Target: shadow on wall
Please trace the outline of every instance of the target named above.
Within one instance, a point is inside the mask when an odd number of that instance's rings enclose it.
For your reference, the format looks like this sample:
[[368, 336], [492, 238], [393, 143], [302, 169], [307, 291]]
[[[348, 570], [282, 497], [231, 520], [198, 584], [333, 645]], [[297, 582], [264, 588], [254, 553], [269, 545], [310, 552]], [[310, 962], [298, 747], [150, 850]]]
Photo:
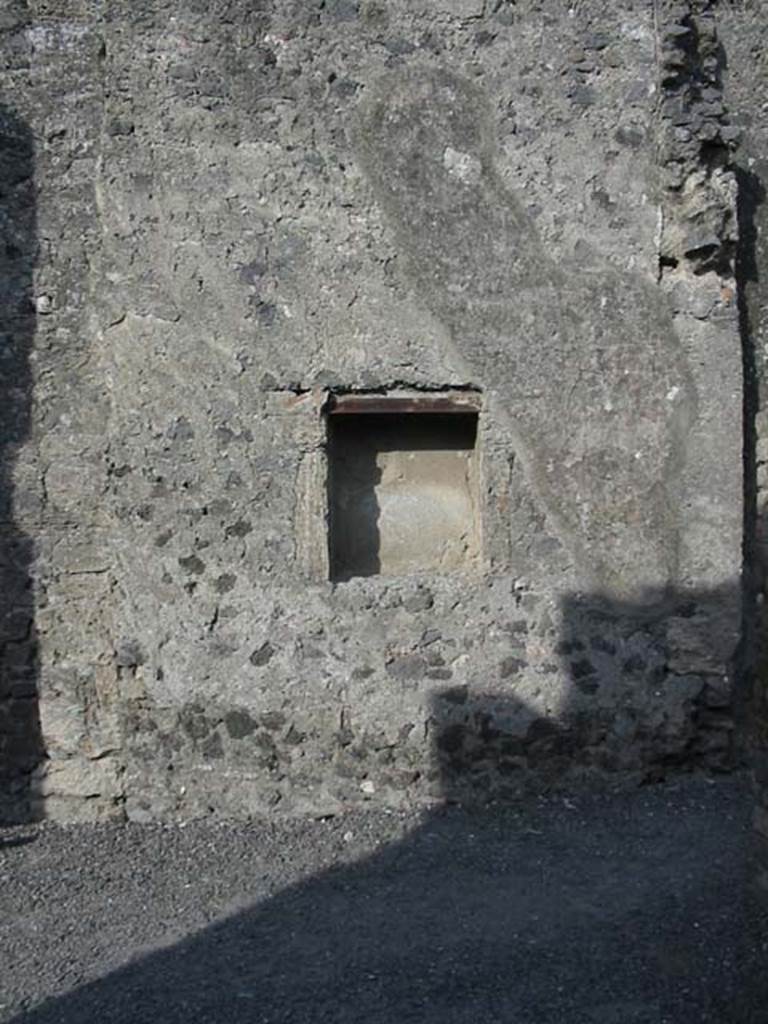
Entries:
[[354, 576], [369, 577], [381, 571], [379, 518], [380, 510], [376, 489], [381, 482], [382, 474], [377, 462], [378, 449], [374, 445], [367, 443], [365, 434], [361, 432], [356, 418], [332, 417], [329, 421], [329, 488], [330, 564], [331, 578], [336, 581], [348, 580]]
[[[735, 584], [709, 592], [641, 593], [635, 603], [609, 599], [601, 595], [572, 594], [563, 598], [557, 652], [560, 664], [542, 665], [543, 671], [563, 669], [570, 689], [554, 711], [510, 701], [508, 695], [470, 695], [464, 687], [446, 690], [434, 697], [436, 732], [435, 745], [442, 791], [447, 800], [474, 803], [487, 792], [503, 797], [564, 782], [568, 785], [609, 773], [628, 773], [644, 783], [662, 781], [670, 771], [691, 770], [728, 771], [744, 762], [744, 741], [734, 730], [734, 707], [742, 698], [736, 661], [741, 606], [739, 586]], [[524, 636], [512, 634], [502, 673], [512, 677], [524, 668]]]
[[[488, 801], [490, 782], [496, 795], [519, 790], [522, 761], [550, 779], [587, 754], [600, 716], [583, 714], [583, 698], [608, 685], [609, 664], [625, 664], [615, 683], [631, 695], [603, 714], [632, 718], [633, 703], [651, 686], [650, 700], [665, 686], [681, 685], [662, 660], [675, 622], [695, 622], [704, 611], [733, 619], [734, 588], [715, 595], [627, 607], [575, 597], [566, 603], [562, 656], [573, 668], [573, 704], [562, 709], [557, 723], [536, 718], [522, 702], [508, 695], [444, 690], [433, 694], [430, 719], [436, 776], [442, 781], [444, 799], [413, 832], [362, 861], [333, 868], [264, 899], [259, 887], [265, 865], [234, 869], [235, 877], [252, 879], [238, 894], [243, 901], [263, 897], [251, 907], [16, 1018], [19, 1024], [92, 1021], [233, 1024], [240, 1022], [334, 1022], [514, 1022], [526, 1024], [568, 1019], [569, 1024], [686, 1024], [693, 1020], [747, 1024], [764, 1022], [766, 983], [760, 949], [743, 900], [743, 845], [750, 803], [738, 778], [713, 787], [702, 777], [682, 787], [590, 792], [513, 801]], [[700, 656], [720, 657], [722, 638], [709, 625], [708, 646]], [[690, 761], [697, 760], [696, 729], [692, 727]], [[629, 728], [623, 746], [639, 741]], [[716, 684], [701, 677], [697, 688]]]
[[15, 522], [14, 470], [18, 453], [30, 434], [32, 391], [30, 357], [36, 322], [32, 280], [37, 251], [33, 140], [29, 128], [10, 108], [0, 106], [0, 821], [25, 821], [34, 816], [29, 799], [29, 777], [44, 755], [38, 708], [38, 664], [34, 597], [30, 568], [34, 556], [33, 541]]
[[[765, 189], [759, 176], [743, 167], [737, 167], [739, 237], [736, 264], [739, 305], [739, 324], [743, 350], [744, 384], [744, 606], [743, 644], [745, 673], [765, 690], [768, 674], [768, 645], [768, 616], [763, 603], [762, 612], [756, 603], [757, 596], [764, 592], [768, 578], [768, 514], [758, 507], [757, 463], [758, 459], [755, 417], [763, 404], [759, 393], [758, 356], [755, 350], [755, 318], [752, 307], [759, 311], [758, 211], [766, 199]], [[759, 735], [754, 722], [749, 724], [752, 739]]]
[[[748, 737], [757, 796], [757, 815], [768, 810], [768, 603], [765, 598], [768, 587], [768, 508], [765, 504], [764, 483], [759, 488], [758, 475], [765, 472], [766, 458], [758, 449], [758, 439], [765, 441], [766, 425], [761, 423], [759, 439], [756, 417], [766, 406], [765, 396], [761, 394], [761, 379], [765, 378], [764, 355], [757, 351], [760, 313], [765, 286], [760, 277], [759, 238], [759, 220], [765, 221], [765, 212], [766, 190], [760, 176], [742, 166], [736, 169], [739, 200], [739, 238], [736, 263], [739, 304], [739, 322], [742, 344], [744, 375], [744, 608], [742, 635], [742, 675], [747, 679], [744, 724]], [[768, 906], [768, 837], [755, 828], [752, 847], [759, 898]]]

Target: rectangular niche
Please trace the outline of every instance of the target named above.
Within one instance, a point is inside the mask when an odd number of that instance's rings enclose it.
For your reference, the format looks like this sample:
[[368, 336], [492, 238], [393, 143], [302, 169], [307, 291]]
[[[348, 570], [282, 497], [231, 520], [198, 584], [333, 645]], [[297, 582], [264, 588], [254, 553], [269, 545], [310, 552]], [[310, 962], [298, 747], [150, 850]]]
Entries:
[[331, 396], [328, 412], [328, 459], [329, 555], [331, 580], [342, 581], [354, 577], [380, 575], [391, 576], [419, 572], [444, 572], [473, 568], [479, 559], [478, 472], [477, 437], [479, 394], [462, 392], [413, 396], [352, 394]]

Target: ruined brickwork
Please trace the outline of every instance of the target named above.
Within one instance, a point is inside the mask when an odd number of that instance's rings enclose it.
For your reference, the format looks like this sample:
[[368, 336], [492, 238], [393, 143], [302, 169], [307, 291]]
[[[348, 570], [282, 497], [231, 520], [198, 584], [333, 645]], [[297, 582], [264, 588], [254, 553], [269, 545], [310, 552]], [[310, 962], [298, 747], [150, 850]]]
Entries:
[[4, 217], [3, 410], [3, 681], [0, 693], [0, 762], [5, 816], [172, 818], [204, 814], [329, 813], [361, 800], [393, 805], [492, 796], [591, 778], [657, 779], [678, 768], [729, 768], [736, 759], [733, 706], [742, 648], [743, 402], [737, 252], [738, 133], [723, 101], [726, 50], [750, 47], [738, 10], [702, 3], [582, 0], [206, 0], [15, 0], [2, 11], [0, 198]]

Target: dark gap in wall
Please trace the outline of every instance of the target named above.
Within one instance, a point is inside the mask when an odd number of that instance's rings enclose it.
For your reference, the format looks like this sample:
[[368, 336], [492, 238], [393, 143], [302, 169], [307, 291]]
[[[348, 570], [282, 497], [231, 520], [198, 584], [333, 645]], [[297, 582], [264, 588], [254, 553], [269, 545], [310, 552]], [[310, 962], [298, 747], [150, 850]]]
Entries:
[[735, 263], [739, 324], [743, 365], [743, 461], [744, 495], [742, 598], [743, 604], [742, 633], [736, 667], [735, 690], [737, 716], [743, 725], [748, 721], [753, 694], [756, 670], [765, 657], [764, 644], [758, 625], [758, 596], [763, 587], [761, 549], [768, 538], [768, 522], [757, 514], [757, 440], [755, 418], [759, 410], [759, 383], [750, 307], [750, 286], [758, 281], [756, 213], [765, 200], [765, 190], [759, 176], [738, 165], [734, 169], [738, 186], [737, 208], [739, 237]]
[[33, 281], [37, 252], [33, 137], [28, 126], [8, 107], [0, 104], [0, 731], [0, 820], [15, 822], [30, 820], [37, 815], [30, 800], [30, 776], [44, 755], [38, 708], [38, 649], [35, 619], [35, 598], [31, 573], [35, 541], [16, 523], [14, 471], [18, 455], [31, 430], [32, 384], [30, 357], [36, 326]]

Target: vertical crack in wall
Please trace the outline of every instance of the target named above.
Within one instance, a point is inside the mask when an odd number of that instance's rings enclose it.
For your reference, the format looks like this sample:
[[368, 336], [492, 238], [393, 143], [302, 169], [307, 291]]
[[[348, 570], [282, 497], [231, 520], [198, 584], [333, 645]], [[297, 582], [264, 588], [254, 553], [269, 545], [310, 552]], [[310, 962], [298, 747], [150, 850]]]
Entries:
[[748, 684], [749, 698], [747, 723], [757, 796], [754, 841], [757, 868], [755, 875], [759, 889], [768, 898], [768, 642], [768, 612], [765, 599], [768, 588], [768, 513], [768, 434], [766, 340], [768, 306], [766, 289], [767, 243], [766, 183], [768, 179], [768, 77], [763, 42], [768, 26], [768, 11], [763, 4], [746, 0], [738, 4], [718, 4], [718, 27], [728, 49], [728, 68], [725, 80], [728, 102], [743, 137], [737, 163], [739, 232], [736, 271], [744, 371], [744, 465], [745, 489], [744, 548], [744, 623], [742, 645], [742, 670]]
[[742, 347], [744, 400], [743, 406], [744, 452], [743, 458], [744, 478], [743, 577], [743, 623], [738, 665], [743, 686], [744, 709], [747, 713], [743, 725], [748, 733], [755, 733], [755, 679], [758, 668], [765, 659], [764, 629], [760, 624], [760, 597], [766, 586], [765, 570], [761, 563], [759, 547], [759, 506], [757, 477], [758, 455], [758, 438], [756, 420], [760, 407], [760, 390], [751, 311], [747, 296], [749, 283], [757, 280], [756, 246], [757, 232], [754, 214], [763, 200], [764, 191], [759, 179], [742, 167], [736, 169], [739, 191], [738, 215], [739, 240], [735, 264], [739, 318], [739, 328]]

